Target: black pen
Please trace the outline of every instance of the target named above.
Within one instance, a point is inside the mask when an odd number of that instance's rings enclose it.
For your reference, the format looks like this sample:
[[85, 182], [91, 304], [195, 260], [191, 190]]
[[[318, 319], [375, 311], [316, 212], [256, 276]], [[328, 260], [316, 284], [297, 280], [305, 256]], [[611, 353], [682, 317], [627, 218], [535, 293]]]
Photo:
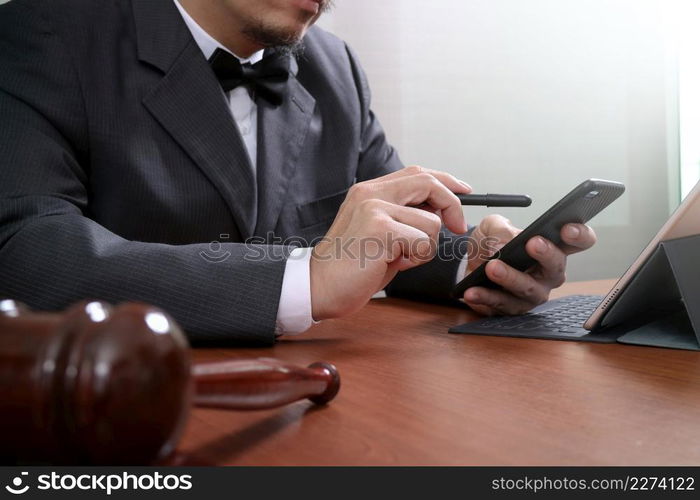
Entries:
[[457, 194], [457, 196], [460, 200], [462, 205], [469, 206], [505, 207], [527, 207], [531, 205], [532, 201], [530, 197], [526, 195], [500, 194]]

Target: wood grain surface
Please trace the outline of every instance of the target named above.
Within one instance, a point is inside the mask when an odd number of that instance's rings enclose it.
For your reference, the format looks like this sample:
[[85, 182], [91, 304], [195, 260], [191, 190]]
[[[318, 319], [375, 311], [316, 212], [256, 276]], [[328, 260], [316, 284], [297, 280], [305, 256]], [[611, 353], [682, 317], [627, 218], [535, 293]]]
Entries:
[[[324, 408], [302, 401], [277, 410], [243, 413], [204, 409], [193, 410], [179, 450], [183, 463], [222, 465], [525, 465], [700, 465], [700, 352], [608, 344], [504, 338], [448, 334], [448, 327], [474, 318], [469, 310], [393, 299], [375, 299], [361, 311], [343, 319], [326, 321], [299, 337], [286, 338], [270, 349], [194, 349], [195, 360], [212, 360], [268, 356], [304, 366], [315, 361], [329, 361], [337, 366], [343, 380], [338, 397]], [[611, 280], [568, 284], [556, 291], [555, 297], [575, 293], [605, 293], [612, 284]]]

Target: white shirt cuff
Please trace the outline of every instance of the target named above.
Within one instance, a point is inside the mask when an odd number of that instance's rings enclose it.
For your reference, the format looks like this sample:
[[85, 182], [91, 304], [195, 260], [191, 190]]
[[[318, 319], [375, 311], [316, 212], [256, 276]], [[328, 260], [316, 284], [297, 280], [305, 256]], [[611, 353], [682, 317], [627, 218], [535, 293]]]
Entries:
[[312, 317], [312, 311], [310, 281], [310, 261], [313, 248], [295, 248], [290, 254], [287, 260], [283, 278], [277, 316], [275, 334], [280, 335], [296, 335], [308, 330], [315, 322]]
[[457, 284], [461, 281], [467, 276], [468, 272], [467, 268], [468, 266], [468, 255], [465, 254], [462, 258], [460, 262], [457, 270], [455, 284]]

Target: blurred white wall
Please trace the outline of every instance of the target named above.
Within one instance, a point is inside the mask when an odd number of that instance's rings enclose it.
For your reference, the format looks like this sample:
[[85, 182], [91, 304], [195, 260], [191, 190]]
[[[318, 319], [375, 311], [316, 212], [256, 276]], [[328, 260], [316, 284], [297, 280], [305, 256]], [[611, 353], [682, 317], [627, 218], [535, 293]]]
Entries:
[[[679, 200], [677, 83], [675, 50], [672, 43], [673, 19], [669, 19], [665, 0], [443, 0], [439, 2], [412, 0], [336, 0], [334, 9], [318, 23], [347, 41], [359, 55], [373, 88], [374, 109], [405, 163], [450, 171], [473, 185], [477, 192], [524, 192], [535, 199], [532, 208], [499, 210], [523, 227], [581, 181], [592, 176], [625, 182], [628, 193], [592, 222], [601, 241], [593, 250], [571, 258], [569, 278], [588, 279], [619, 276], [665, 220]], [[468, 209], [466, 213], [473, 224], [492, 209]]]
[[676, 35], [675, 39], [678, 50], [678, 69], [680, 140], [680, 158], [681, 168], [680, 172], [682, 193], [685, 196], [700, 179], [700, 31], [697, 26], [700, 19], [700, 0], [673, 0], [671, 4], [672, 13], [675, 17]]

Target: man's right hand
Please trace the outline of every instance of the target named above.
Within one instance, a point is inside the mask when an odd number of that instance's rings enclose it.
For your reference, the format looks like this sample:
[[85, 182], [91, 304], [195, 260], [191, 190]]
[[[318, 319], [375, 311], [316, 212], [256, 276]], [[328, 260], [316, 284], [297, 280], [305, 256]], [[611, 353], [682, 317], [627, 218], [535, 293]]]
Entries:
[[314, 247], [310, 264], [310, 281], [313, 319], [320, 320], [342, 316], [358, 310], [368, 302], [372, 295], [386, 286], [398, 272], [430, 261], [435, 255], [442, 223], [454, 233], [461, 234], [468, 230], [460, 202], [454, 193], [470, 193], [472, 188], [449, 174], [412, 166], [379, 178], [359, 183], [351, 188], [332, 225], [322, 241]]

